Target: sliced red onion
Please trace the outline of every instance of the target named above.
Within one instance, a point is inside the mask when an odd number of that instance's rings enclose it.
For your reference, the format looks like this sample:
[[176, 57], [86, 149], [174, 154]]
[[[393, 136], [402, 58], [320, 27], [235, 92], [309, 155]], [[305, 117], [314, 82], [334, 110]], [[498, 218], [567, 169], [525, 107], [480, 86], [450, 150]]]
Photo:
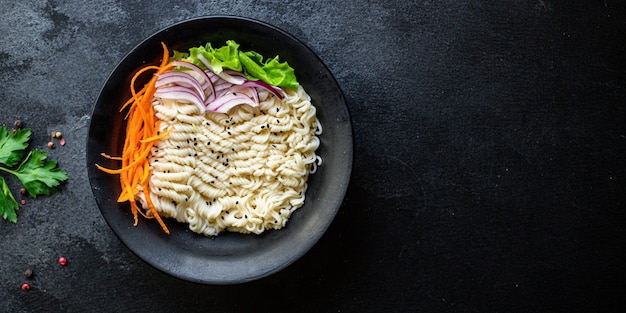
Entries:
[[239, 77], [244, 79], [248, 79], [247, 78], [242, 72], [240, 72], [233, 70], [229, 69], [225, 69], [223, 72], [231, 76], [235, 77]]
[[224, 80], [220, 80], [215, 84], [215, 88], [217, 92], [218, 91], [225, 89], [231, 88], [234, 84], [228, 82]]
[[215, 93], [211, 94], [206, 100], [205, 98], [205, 105], [214, 101], [218, 98], [229, 92], [229, 89], [234, 85], [230, 83], [225, 81], [218, 77], [218, 81], [217, 79], [215, 86], [214, 84], [215, 89]]
[[210, 103], [206, 108], [207, 110], [216, 112], [225, 113], [233, 107], [242, 104], [248, 104], [252, 106], [258, 106], [251, 98], [246, 95], [242, 93], [229, 93], [218, 98], [214, 101]]
[[200, 112], [205, 112], [206, 108], [203, 102], [195, 92], [190, 89], [186, 87], [180, 86], [170, 86], [168, 87], [163, 87], [157, 88], [154, 94], [155, 97], [159, 97], [164, 99], [181, 100], [189, 102], [194, 104], [202, 111]]
[[[221, 78], [231, 83], [235, 84], [240, 85], [244, 82], [245, 82], [245, 77], [242, 77], [238, 75], [235, 76], [230, 74], [228, 71], [223, 70], [222, 72], [215, 74], [217, 75]], [[197, 57], [206, 67], [214, 73], [215, 73], [215, 71], [212, 66], [210, 62], [201, 54], [198, 54]], [[233, 72], [238, 73], [238, 72], [233, 71]]]
[[211, 70], [206, 70], [208, 71], [205, 71], [210, 78], [214, 84], [221, 78]]
[[241, 85], [233, 85], [230, 89], [232, 92], [243, 93], [250, 97], [257, 105], [258, 107], [259, 102], [259, 98], [257, 89], [253, 87], [248, 87]]
[[155, 85], [158, 88], [164, 85], [173, 84], [192, 88], [196, 90], [200, 96], [203, 101], [205, 100], [205, 94], [203, 86], [200, 83], [195, 77], [185, 72], [177, 71], [170, 71], [159, 75]]
[[243, 84], [246, 80], [246, 78], [238, 75], [231, 75], [229, 72], [225, 71], [220, 72], [222, 73], [216, 74], [221, 78], [228, 82], [232, 83], [233, 84], [239, 85]]
[[242, 86], [251, 87], [256, 87], [264, 89], [268, 91], [276, 96], [280, 99], [284, 99], [284, 92], [281, 88], [272, 86], [269, 84], [265, 82], [258, 80], [248, 80], [242, 84]]
[[213, 83], [207, 73], [203, 70], [194, 64], [189, 62], [183, 61], [174, 61], [173, 60], [172, 65], [177, 66], [188, 68], [201, 75], [205, 81], [209, 83], [209, 88], [211, 89], [211, 93], [215, 93], [215, 89], [214, 88]]

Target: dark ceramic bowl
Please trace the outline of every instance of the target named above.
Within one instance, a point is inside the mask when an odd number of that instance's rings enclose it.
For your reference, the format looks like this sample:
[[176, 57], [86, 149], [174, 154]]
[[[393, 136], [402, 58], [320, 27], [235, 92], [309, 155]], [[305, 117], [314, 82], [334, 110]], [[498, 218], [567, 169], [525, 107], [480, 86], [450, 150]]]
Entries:
[[[305, 254], [319, 239], [327, 229], [341, 206], [350, 178], [353, 155], [352, 126], [344, 97], [334, 77], [318, 56], [296, 38], [273, 26], [247, 18], [218, 16], [193, 19], [170, 26], [147, 38], [132, 50], [116, 67], [104, 85], [93, 110], [86, 147], [87, 169], [92, 190], [101, 213], [113, 231], [128, 248], [147, 263], [168, 274], [189, 281], [206, 284], [235, 284], [259, 279], [283, 269]], [[157, 64], [162, 54], [161, 42], [166, 43], [170, 50], [185, 51], [189, 48], [210, 42], [222, 45], [228, 38], [237, 41], [243, 50], [254, 50], [268, 57], [278, 55], [295, 69], [299, 81], [310, 95], [323, 128], [318, 153], [324, 161], [316, 173], [310, 176], [304, 206], [294, 212], [285, 229], [265, 231], [262, 235], [246, 235], [235, 233], [223, 233], [212, 239], [189, 231], [187, 224], [178, 223], [172, 219], [165, 220], [172, 234], [166, 235], [154, 220], [140, 219], [138, 226], [133, 227], [133, 218], [127, 203], [116, 203], [120, 190], [118, 177], [106, 174], [96, 169], [94, 163], [115, 169], [119, 165], [102, 157], [101, 152], [120, 156], [123, 144], [125, 121], [119, 111], [120, 106], [129, 96], [128, 86], [131, 76], [141, 67], [148, 63]]]

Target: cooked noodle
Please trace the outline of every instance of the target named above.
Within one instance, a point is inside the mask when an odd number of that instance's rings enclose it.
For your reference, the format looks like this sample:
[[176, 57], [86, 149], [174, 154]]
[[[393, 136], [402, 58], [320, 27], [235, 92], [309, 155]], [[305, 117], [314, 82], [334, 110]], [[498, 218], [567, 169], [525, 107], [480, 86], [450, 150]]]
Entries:
[[247, 105], [236, 106], [227, 114], [211, 112], [203, 113], [193, 104], [155, 98], [154, 105], [156, 116], [161, 120], [160, 131], [172, 130], [168, 136], [155, 143], [150, 159], [152, 173], [149, 186], [152, 201], [161, 216], [175, 218], [178, 222], [188, 223], [191, 231], [213, 237], [223, 231], [259, 234], [268, 229], [279, 229], [285, 226], [292, 213], [304, 204], [308, 175], [316, 170], [322, 159], [315, 153], [320, 143], [318, 136], [322, 130], [309, 96], [301, 86], [297, 90], [286, 90], [287, 96], [282, 100], [267, 92], [259, 92], [260, 106], [255, 108]]

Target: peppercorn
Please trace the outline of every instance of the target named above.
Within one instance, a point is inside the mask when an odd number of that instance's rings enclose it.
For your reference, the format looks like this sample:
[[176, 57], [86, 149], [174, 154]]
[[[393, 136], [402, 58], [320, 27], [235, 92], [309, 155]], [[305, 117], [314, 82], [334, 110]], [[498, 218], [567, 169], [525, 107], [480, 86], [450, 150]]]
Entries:
[[67, 262], [66, 258], [62, 257], [60, 257], [59, 260], [59, 264], [63, 266], [64, 266], [68, 263]]
[[19, 191], [22, 196], [26, 195], [26, 189], [23, 187], [21, 187]]
[[18, 121], [17, 119], [14, 123], [14, 127], [19, 129], [20, 128], [24, 127], [23, 126], [23, 122], [22, 121], [18, 119]]
[[33, 274], [32, 270], [28, 269], [24, 272], [24, 274], [27, 278], [31, 278]]
[[27, 204], [26, 203], [26, 200], [24, 199], [22, 199], [20, 203], [23, 205]]
[[55, 148], [55, 144], [53, 142], [49, 142], [48, 145], [48, 146], [50, 149], [54, 149]]
[[54, 135], [55, 133], [55, 138], [61, 138], [62, 137], [62, 133], [60, 132], [55, 132]]
[[21, 287], [23, 291], [24, 289], [25, 291], [30, 290], [30, 285], [28, 283], [24, 283], [24, 285], [23, 283]]

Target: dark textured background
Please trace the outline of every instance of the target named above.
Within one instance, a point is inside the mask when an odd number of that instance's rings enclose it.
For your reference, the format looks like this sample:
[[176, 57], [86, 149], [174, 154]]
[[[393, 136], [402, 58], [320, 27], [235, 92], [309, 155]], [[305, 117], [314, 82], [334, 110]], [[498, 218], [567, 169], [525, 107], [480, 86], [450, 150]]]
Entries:
[[[0, 0], [0, 124], [11, 125], [17, 117], [33, 129], [33, 147], [45, 148], [51, 131], [62, 131], [68, 144], [49, 152], [71, 176], [60, 194], [30, 200], [20, 209], [18, 224], [0, 221], [0, 312], [182, 311], [251, 312], [622, 312], [626, 310], [625, 232], [626, 156], [626, 7], [622, 1], [364, 1], [162, 1], [80, 0], [68, 1]], [[327, 233], [307, 255], [280, 273], [252, 283], [233, 286], [202, 286], [174, 279], [146, 265], [123, 246], [104, 221], [92, 197], [86, 175], [85, 144], [91, 109], [107, 76], [126, 53], [147, 36], [168, 25], [197, 16], [218, 14], [246, 16], [268, 22], [296, 36], [314, 50], [333, 72], [345, 94], [354, 124], [355, 160], [352, 179], [345, 202]], [[35, 272], [30, 292], [20, 290], [27, 267]], [[70, 260], [67, 267], [57, 265], [61, 254]], [[8, 179], [14, 191], [19, 186], [14, 179]]]

